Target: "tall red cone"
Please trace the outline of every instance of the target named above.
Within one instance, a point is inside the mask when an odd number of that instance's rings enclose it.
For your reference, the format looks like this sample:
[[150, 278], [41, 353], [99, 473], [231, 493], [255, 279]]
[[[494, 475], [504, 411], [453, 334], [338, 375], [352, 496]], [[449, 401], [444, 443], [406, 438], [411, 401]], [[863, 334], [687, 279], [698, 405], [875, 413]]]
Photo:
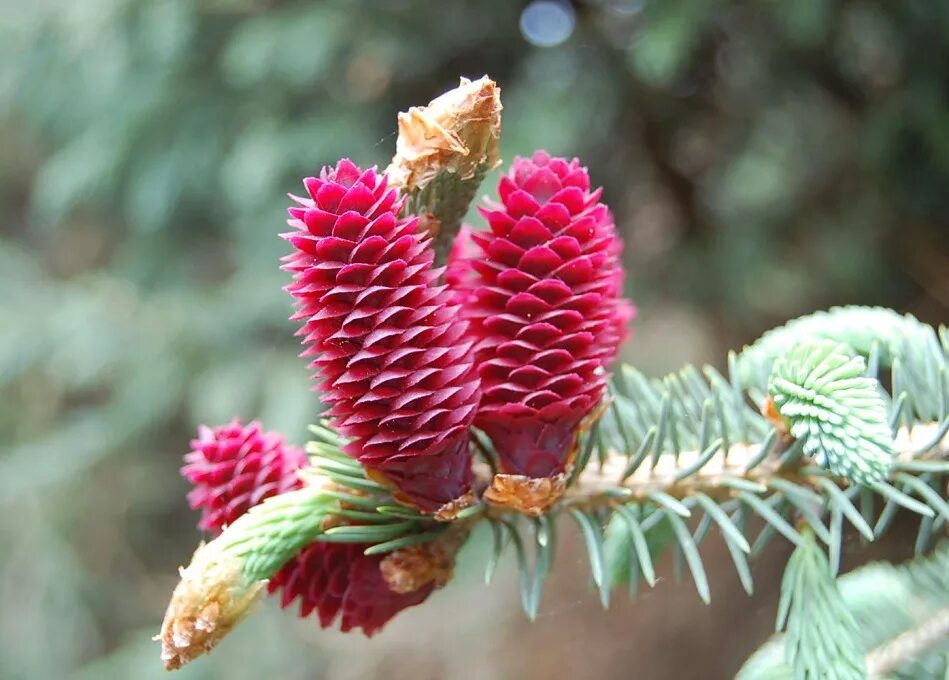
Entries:
[[599, 201], [601, 189], [591, 190], [588, 173], [576, 159], [569, 161], [537, 151], [532, 158], [516, 158], [509, 173], [500, 180], [498, 191], [501, 203], [481, 210], [491, 229], [470, 234], [478, 252], [469, 262], [476, 276], [465, 279], [459, 264], [449, 263], [466, 292], [482, 386], [482, 399], [475, 424], [487, 433], [498, 452], [503, 473], [524, 479], [496, 479], [488, 500], [539, 514], [562, 493], [564, 476], [571, 464], [582, 421], [593, 413], [602, 400], [607, 378], [606, 367], [614, 360], [634, 308], [621, 298], [623, 273], [619, 258], [621, 247], [609, 209]]
[[418, 218], [400, 218], [401, 202], [385, 178], [373, 169], [363, 171], [346, 159], [306, 180], [307, 197], [293, 197], [298, 206], [290, 208], [292, 232], [283, 235], [295, 248], [283, 267], [294, 275], [287, 289], [297, 300], [295, 319], [303, 322], [301, 330], [324, 399], [331, 407], [326, 414], [342, 434], [352, 439], [345, 449], [376, 476], [384, 478], [398, 489], [397, 497], [428, 512], [449, 512], [464, 501], [472, 480], [467, 435], [479, 401], [479, 383], [473, 362], [472, 341], [450, 290], [436, 282], [441, 271], [432, 267], [433, 257], [428, 237], [418, 232]]

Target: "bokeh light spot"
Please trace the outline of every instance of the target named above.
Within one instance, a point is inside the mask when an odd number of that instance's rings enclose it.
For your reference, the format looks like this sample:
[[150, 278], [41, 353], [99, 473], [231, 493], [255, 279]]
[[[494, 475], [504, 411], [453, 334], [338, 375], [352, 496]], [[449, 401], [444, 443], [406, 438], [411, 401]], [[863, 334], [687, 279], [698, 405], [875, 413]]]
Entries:
[[558, 45], [567, 40], [574, 31], [576, 20], [575, 13], [572, 7], [568, 3], [549, 0], [538, 0], [529, 4], [523, 11], [520, 18], [520, 29], [525, 39], [533, 45], [541, 47], [550, 47]]

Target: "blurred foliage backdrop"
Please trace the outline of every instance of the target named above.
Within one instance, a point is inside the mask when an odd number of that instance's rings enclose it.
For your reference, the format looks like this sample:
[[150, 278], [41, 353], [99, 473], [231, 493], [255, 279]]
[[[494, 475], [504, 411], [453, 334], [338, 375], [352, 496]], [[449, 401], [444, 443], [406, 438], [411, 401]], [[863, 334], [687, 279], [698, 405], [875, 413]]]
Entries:
[[[297, 190], [300, 178], [345, 154], [362, 164], [385, 164], [394, 150], [395, 113], [455, 85], [459, 76], [492, 75], [504, 89], [504, 158], [538, 148], [581, 157], [604, 189], [626, 241], [629, 292], [642, 309], [626, 358], [657, 374], [688, 360], [721, 362], [724, 352], [788, 317], [838, 303], [885, 304], [935, 322], [949, 318], [949, 4], [935, 0], [754, 0], [586, 0], [572, 3], [491, 1], [127, 0], [0, 0], [0, 622], [0, 678], [145, 678], [162, 676], [153, 634], [180, 565], [198, 540], [176, 468], [197, 423], [257, 417], [299, 443], [318, 410], [287, 317], [291, 308], [278, 269], [286, 192]], [[656, 593], [602, 615], [584, 585], [582, 557], [563, 553], [539, 622], [529, 627], [519, 614], [512, 575], [486, 592], [476, 581], [484, 557], [476, 541], [465, 553], [458, 584], [402, 617], [373, 642], [318, 631], [316, 623], [279, 615], [275, 603], [181, 677], [376, 677], [546, 677], [555, 670], [573, 677], [730, 677], [771, 626], [770, 598], [745, 600], [727, 568], [713, 583], [713, 606], [705, 609], [686, 584], [661, 583]]]

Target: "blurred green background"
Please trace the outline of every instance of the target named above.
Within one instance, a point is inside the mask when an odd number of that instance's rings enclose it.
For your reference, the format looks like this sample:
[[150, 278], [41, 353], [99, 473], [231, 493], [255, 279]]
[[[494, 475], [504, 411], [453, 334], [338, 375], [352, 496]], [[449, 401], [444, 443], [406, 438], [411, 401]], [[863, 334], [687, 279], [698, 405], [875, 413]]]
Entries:
[[[458, 76], [492, 75], [502, 86], [505, 160], [538, 148], [582, 158], [604, 190], [626, 242], [627, 288], [641, 312], [624, 358], [657, 375], [688, 361], [722, 363], [726, 350], [793, 316], [840, 303], [883, 304], [937, 323], [949, 320], [949, 3], [940, 1], [784, 0], [578, 0], [574, 2], [215, 0], [0, 0], [0, 678], [163, 678], [154, 635], [180, 565], [199, 539], [177, 470], [196, 424], [255, 417], [299, 443], [318, 410], [288, 317], [287, 277], [278, 270], [287, 191], [298, 191], [300, 178], [345, 154], [362, 164], [386, 164], [394, 149], [395, 114], [456, 85]], [[587, 585], [585, 559], [569, 529], [537, 623], [524, 622], [511, 563], [490, 590], [478, 582], [486, 554], [478, 537], [463, 554], [457, 582], [371, 640], [327, 632], [267, 604], [212, 655], [180, 673], [181, 678], [659, 678], [728, 678], [769, 632], [783, 548], [778, 545], [757, 567], [758, 594], [748, 600], [727, 564], [712, 573], [713, 605], [702, 606], [689, 583], [674, 584], [667, 563], [657, 590], [601, 613]], [[709, 541], [712, 566], [726, 552]]]

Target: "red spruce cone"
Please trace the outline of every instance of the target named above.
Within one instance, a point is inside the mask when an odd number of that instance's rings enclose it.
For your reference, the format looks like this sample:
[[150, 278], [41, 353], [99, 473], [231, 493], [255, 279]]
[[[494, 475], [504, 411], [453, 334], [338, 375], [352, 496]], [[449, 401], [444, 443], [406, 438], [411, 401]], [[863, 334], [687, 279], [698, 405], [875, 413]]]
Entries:
[[[476, 274], [470, 285], [474, 298], [469, 304], [482, 385], [482, 399], [475, 424], [487, 433], [497, 449], [504, 473], [536, 478], [555, 477], [569, 468], [582, 420], [601, 402], [607, 378], [605, 368], [615, 357], [634, 309], [621, 298], [623, 272], [618, 258], [621, 248], [608, 207], [598, 201], [602, 190], [591, 191], [587, 172], [576, 159], [568, 161], [538, 151], [531, 159], [516, 158], [510, 171], [499, 183], [500, 204], [481, 210], [491, 229], [470, 234], [479, 251], [469, 262]], [[464, 275], [454, 262], [448, 268]]]
[[[185, 456], [187, 462], [181, 472], [195, 487], [189, 494], [190, 506], [203, 509], [199, 527], [216, 535], [250, 508], [271, 496], [298, 488], [302, 484], [296, 472], [309, 463], [305, 454], [297, 448], [284, 445], [282, 436], [272, 432], [263, 432], [257, 421], [245, 426], [237, 418], [229, 424], [212, 429], [201, 426], [198, 438], [192, 441], [193, 451]], [[364, 544], [338, 544], [315, 542], [302, 551], [279, 570], [267, 584], [270, 594], [282, 589], [281, 604], [285, 609], [296, 600], [300, 600], [300, 617], [306, 617], [315, 611], [323, 628], [330, 627], [341, 612], [341, 627], [343, 632], [359, 627], [369, 637], [403, 609], [423, 602], [437, 585], [431, 581], [410, 592], [400, 593], [390, 589], [379, 567], [386, 556], [363, 556]]]
[[268, 585], [270, 592], [282, 588], [281, 605], [286, 608], [299, 598], [301, 618], [315, 611], [323, 628], [331, 626], [336, 618], [340, 615], [342, 632], [346, 632], [360, 627], [365, 635], [371, 636], [402, 610], [424, 602], [436, 587], [434, 581], [430, 581], [416, 590], [406, 593], [397, 593], [390, 589], [380, 570], [385, 555], [366, 556], [362, 554], [368, 545], [364, 544], [318, 542], [309, 546], [273, 577]]
[[372, 169], [363, 171], [344, 158], [335, 168], [324, 168], [320, 176], [305, 179], [308, 198], [292, 197], [300, 206], [290, 208], [292, 232], [283, 236], [296, 248], [283, 266], [295, 276], [287, 289], [297, 300], [297, 311], [293, 318], [304, 322], [299, 333], [309, 347], [302, 355], [313, 356], [323, 400], [332, 406], [327, 413], [340, 432], [352, 440], [344, 449], [377, 476], [382, 475], [398, 489], [397, 497], [431, 513], [468, 493], [471, 481], [468, 428], [474, 417], [479, 398], [478, 379], [473, 365], [472, 344], [450, 290], [436, 283], [440, 271], [432, 266], [433, 258], [428, 237], [418, 233], [418, 218], [399, 218], [402, 205], [395, 190], [388, 188], [386, 178]]
[[192, 451], [185, 456], [186, 465], [181, 469], [181, 474], [195, 486], [187, 495], [190, 506], [203, 512], [197, 526], [202, 530], [218, 533], [253, 506], [274, 495], [298, 488], [301, 484], [295, 472], [309, 462], [301, 449], [285, 445], [281, 436], [272, 432], [263, 432], [259, 422], [255, 421], [245, 426], [236, 417], [231, 423], [212, 429], [201, 425], [197, 438], [191, 441]]

